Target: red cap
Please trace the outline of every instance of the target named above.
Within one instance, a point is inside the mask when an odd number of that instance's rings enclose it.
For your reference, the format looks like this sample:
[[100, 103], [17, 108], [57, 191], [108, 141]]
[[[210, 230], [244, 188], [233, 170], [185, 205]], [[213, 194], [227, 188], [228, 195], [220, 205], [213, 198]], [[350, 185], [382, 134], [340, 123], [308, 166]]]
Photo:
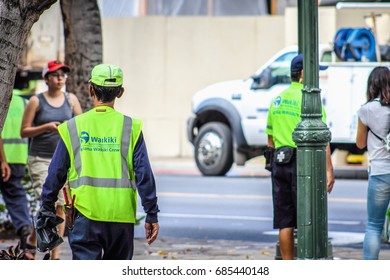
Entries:
[[54, 60], [49, 62], [48, 63], [44, 68], [42, 72], [43, 79], [48, 74], [56, 71], [59, 69], [63, 69], [64, 72], [70, 72], [70, 67], [66, 65], [59, 61]]

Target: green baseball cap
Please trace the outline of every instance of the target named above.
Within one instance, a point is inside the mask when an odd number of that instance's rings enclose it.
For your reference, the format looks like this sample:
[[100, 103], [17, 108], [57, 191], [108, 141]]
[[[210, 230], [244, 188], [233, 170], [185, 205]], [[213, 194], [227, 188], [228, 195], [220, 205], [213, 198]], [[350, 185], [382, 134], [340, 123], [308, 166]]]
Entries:
[[96, 85], [100, 86], [109, 87], [117, 87], [122, 85], [123, 83], [123, 72], [121, 68], [115, 65], [109, 64], [101, 64], [97, 65], [93, 68], [91, 73], [91, 77], [89, 81]]

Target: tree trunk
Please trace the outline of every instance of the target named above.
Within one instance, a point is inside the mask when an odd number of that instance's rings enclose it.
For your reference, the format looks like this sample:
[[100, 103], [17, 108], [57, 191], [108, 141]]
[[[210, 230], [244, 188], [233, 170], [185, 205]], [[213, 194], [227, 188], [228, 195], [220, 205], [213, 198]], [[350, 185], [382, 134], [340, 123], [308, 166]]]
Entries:
[[0, 0], [0, 50], [0, 121], [0, 132], [2, 131], [5, 119], [7, 115], [12, 93], [16, 72], [17, 66], [24, 44], [33, 25], [39, 18], [42, 13], [58, 0], [21, 0], [17, 1], [13, 0]]
[[76, 94], [84, 111], [93, 107], [93, 100], [90, 98], [88, 90], [88, 83], [93, 66], [102, 62], [102, 43], [101, 20], [97, 0], [60, 0], [61, 9], [63, 18], [65, 43], [65, 63], [71, 67], [71, 71], [66, 86], [68, 91]]

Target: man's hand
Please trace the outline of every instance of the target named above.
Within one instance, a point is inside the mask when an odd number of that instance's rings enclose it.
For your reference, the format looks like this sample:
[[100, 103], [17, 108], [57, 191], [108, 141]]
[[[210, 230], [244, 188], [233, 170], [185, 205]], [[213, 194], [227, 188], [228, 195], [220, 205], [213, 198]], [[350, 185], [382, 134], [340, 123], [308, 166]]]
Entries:
[[327, 192], [330, 194], [332, 191], [335, 181], [333, 166], [331, 158], [331, 151], [329, 143], [326, 148], [326, 161], [327, 179]]
[[327, 192], [330, 193], [331, 193], [332, 190], [335, 182], [335, 179], [333, 169], [329, 169], [331, 170], [327, 170]]
[[157, 223], [145, 223], [145, 230], [147, 242], [149, 245], [153, 243], [157, 238], [159, 229], [159, 224]]
[[9, 179], [11, 174], [11, 170], [7, 162], [3, 161], [1, 163], [1, 169], [3, 182], [7, 182]]

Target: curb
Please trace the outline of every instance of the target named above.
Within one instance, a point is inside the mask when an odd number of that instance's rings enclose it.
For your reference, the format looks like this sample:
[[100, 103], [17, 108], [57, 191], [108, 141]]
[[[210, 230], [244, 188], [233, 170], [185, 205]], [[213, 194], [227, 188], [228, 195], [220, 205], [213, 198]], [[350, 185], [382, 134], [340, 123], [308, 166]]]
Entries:
[[[151, 160], [152, 169], [155, 174], [164, 175], [192, 175], [203, 176], [197, 167], [194, 159], [190, 158], [157, 158]], [[235, 163], [226, 175], [228, 177], [234, 177], [238, 176], [249, 177], [270, 177], [271, 173], [264, 169], [264, 160], [262, 157], [258, 157], [247, 162], [245, 166], [237, 166]], [[353, 179], [366, 180], [368, 177], [367, 166], [363, 165], [350, 164], [346, 165], [336, 165], [334, 169], [335, 179]]]

